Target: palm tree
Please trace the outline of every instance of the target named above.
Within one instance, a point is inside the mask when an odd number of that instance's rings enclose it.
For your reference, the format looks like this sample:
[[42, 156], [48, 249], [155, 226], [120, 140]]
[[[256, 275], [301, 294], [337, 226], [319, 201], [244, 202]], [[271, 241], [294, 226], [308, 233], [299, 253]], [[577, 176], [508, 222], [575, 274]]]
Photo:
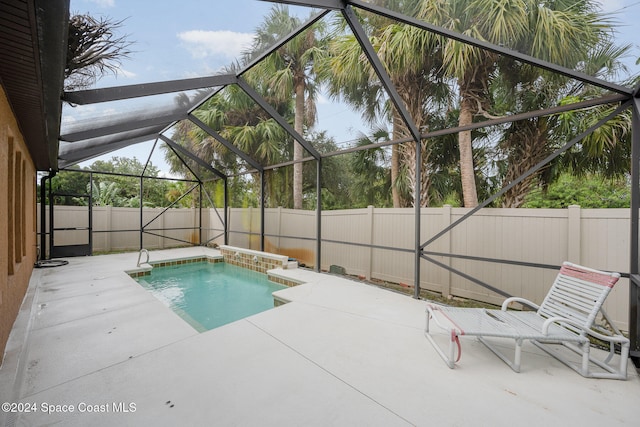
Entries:
[[[577, 134], [582, 132], [612, 111], [613, 107], [599, 107], [580, 112], [564, 113], [558, 116], [540, 117], [510, 124], [499, 146], [506, 162], [503, 182], [510, 182], [523, 174]], [[530, 176], [506, 192], [501, 201], [502, 207], [520, 207], [524, 202], [526, 196], [537, 184], [545, 185], [559, 176], [559, 171], [571, 167], [575, 174], [581, 171], [595, 171], [593, 163], [601, 162], [598, 172], [613, 176], [629, 169], [629, 159], [625, 144], [621, 144], [630, 129], [630, 115], [623, 114], [601, 127], [581, 142], [582, 150], [572, 149], [537, 173]], [[501, 72], [496, 84], [500, 108], [516, 113], [551, 107], [555, 105], [573, 103], [603, 95], [603, 90], [589, 86], [510, 60], [502, 60], [500, 66]], [[575, 65], [584, 73], [607, 79], [615, 78], [619, 71], [625, 71], [620, 59], [628, 52], [629, 46], [614, 46], [604, 25], [598, 41], [590, 47], [583, 47], [585, 57]]]
[[[372, 45], [385, 65], [389, 74], [413, 121], [419, 129], [427, 129], [434, 114], [448, 97], [448, 91], [439, 73], [442, 68], [438, 39], [430, 33], [408, 25], [398, 24], [378, 16], [362, 14]], [[392, 140], [411, 136], [401, 118], [388, 101], [387, 95], [353, 35], [342, 34], [331, 42], [323, 72], [327, 79], [330, 96], [342, 97], [356, 109], [363, 112], [363, 118], [372, 124], [384, 116], [393, 124]], [[410, 181], [404, 185], [414, 191], [417, 143], [408, 143], [393, 146], [391, 166], [391, 175], [394, 207], [406, 206], [399, 190], [403, 186], [399, 181], [401, 175]], [[431, 161], [430, 157], [431, 147], [423, 140], [419, 146], [423, 151], [423, 158], [420, 195], [410, 194], [409, 204], [414, 204], [419, 196], [423, 206], [428, 205], [429, 197]], [[343, 32], [339, 25], [337, 32]]]
[[[304, 136], [305, 128], [313, 125], [316, 120], [315, 100], [317, 91], [315, 83], [315, 63], [324, 53], [322, 46], [322, 24], [316, 23], [278, 49], [251, 69], [252, 81], [262, 82], [264, 88], [270, 88], [267, 98], [281, 101], [289, 99], [293, 93], [294, 105], [294, 130]], [[256, 30], [252, 46], [244, 55], [245, 62], [249, 62], [283, 38], [302, 25], [302, 21], [289, 13], [287, 5], [275, 5], [263, 22]], [[304, 148], [294, 140], [293, 158], [294, 162], [293, 193], [294, 209], [303, 209], [303, 160]]]
[[[389, 171], [386, 167], [388, 152], [384, 147], [377, 147], [355, 152], [350, 159], [350, 168], [355, 175], [355, 181], [356, 185], [352, 188], [355, 194], [352, 195], [353, 200], [365, 200], [365, 206], [372, 205], [376, 205], [384, 207], [386, 195], [388, 195], [391, 184]], [[374, 129], [373, 135], [369, 137], [365, 135], [361, 135], [357, 142], [357, 146], [362, 146], [371, 145], [381, 141], [388, 141], [390, 136], [388, 131], [382, 128]]]
[[[590, 46], [596, 45], [603, 31], [601, 18], [596, 12], [593, 1], [549, 0], [453, 0], [444, 2], [440, 0], [422, 0], [419, 17], [424, 20], [481, 40], [486, 40], [494, 44], [507, 46], [545, 60], [572, 68], [585, 59]], [[444, 61], [446, 74], [455, 78], [459, 92], [460, 126], [471, 124], [475, 115], [488, 115], [491, 108], [489, 89], [492, 79], [497, 75], [499, 58], [496, 54], [449, 39], [444, 42]], [[464, 203], [467, 208], [477, 206], [471, 132], [459, 132], [460, 166]]]
[[[229, 86], [208, 100], [193, 113], [201, 121], [262, 164], [270, 164], [282, 161], [287, 157], [286, 148], [282, 146], [282, 141], [286, 140], [287, 135], [283, 128], [242, 91], [238, 86]], [[202, 129], [188, 121], [182, 121], [175, 126], [174, 140], [201, 158], [206, 160], [215, 168], [228, 175], [236, 175], [247, 170], [248, 166], [238, 160], [236, 155]], [[190, 176], [189, 170], [185, 168], [180, 160], [168, 150], [165, 156], [171, 167], [172, 172]], [[251, 182], [237, 177], [232, 184], [236, 189], [232, 192], [236, 202], [240, 202], [239, 194], [244, 192], [243, 188]], [[286, 117], [289, 117], [290, 104], [275, 104], [277, 110]], [[267, 180], [267, 196], [275, 194], [273, 189], [279, 183]], [[199, 166], [192, 162], [187, 161], [191, 170], [198, 170]], [[263, 88], [257, 87], [258, 92], [262, 92]], [[256, 177], [252, 183], [260, 182]]]

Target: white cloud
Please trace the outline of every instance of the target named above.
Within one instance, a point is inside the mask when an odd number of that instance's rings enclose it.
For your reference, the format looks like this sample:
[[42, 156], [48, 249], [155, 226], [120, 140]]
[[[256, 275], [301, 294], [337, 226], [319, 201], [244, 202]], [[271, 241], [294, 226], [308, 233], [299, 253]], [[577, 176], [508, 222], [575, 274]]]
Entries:
[[253, 39], [253, 35], [249, 33], [241, 33], [229, 31], [214, 31], [192, 30], [176, 34], [194, 58], [202, 59], [211, 56], [224, 56], [228, 58], [233, 59], [239, 56], [241, 52], [249, 47]]
[[86, 2], [93, 3], [101, 7], [109, 8], [114, 7], [115, 7], [115, 0], [85, 0]]
[[120, 77], [120, 76], [126, 78], [133, 78], [137, 77], [137, 74], [133, 72], [123, 69], [125, 68], [119, 67], [117, 72], [117, 76]]

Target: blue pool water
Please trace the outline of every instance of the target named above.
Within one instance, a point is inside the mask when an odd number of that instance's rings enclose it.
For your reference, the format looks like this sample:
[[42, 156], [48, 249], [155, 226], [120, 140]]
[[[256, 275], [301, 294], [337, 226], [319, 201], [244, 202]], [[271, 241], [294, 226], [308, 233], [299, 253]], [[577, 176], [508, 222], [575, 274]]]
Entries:
[[196, 263], [154, 268], [150, 275], [137, 278], [138, 282], [156, 297], [199, 331], [209, 330], [269, 309], [273, 307], [273, 292], [287, 287], [267, 281], [267, 275], [225, 263], [198, 262]]

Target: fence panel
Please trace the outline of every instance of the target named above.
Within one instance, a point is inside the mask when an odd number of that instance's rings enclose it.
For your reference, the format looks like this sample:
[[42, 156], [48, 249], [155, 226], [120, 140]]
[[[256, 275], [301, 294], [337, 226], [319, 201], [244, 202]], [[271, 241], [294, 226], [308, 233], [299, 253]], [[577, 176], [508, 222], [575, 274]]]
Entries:
[[[553, 265], [559, 265], [566, 260], [605, 270], [624, 272], [628, 270], [630, 243], [629, 239], [630, 213], [629, 209], [583, 209], [571, 207], [567, 209], [483, 209], [425, 247], [426, 251]], [[322, 251], [321, 270], [328, 270], [331, 265], [343, 266], [348, 274], [412, 285], [414, 281], [415, 211], [411, 209], [379, 209], [370, 208], [322, 212]], [[553, 270], [432, 255], [428, 255], [436, 260], [511, 294], [541, 302], [556, 274]], [[265, 210], [265, 250], [290, 256], [307, 265], [315, 265], [316, 212], [277, 208]], [[137, 250], [139, 246], [139, 231], [104, 233], [109, 230], [138, 230], [140, 226], [140, 209], [93, 207], [93, 252], [128, 250]], [[421, 260], [421, 287], [448, 295], [495, 303], [502, 301], [501, 296], [426, 260]], [[260, 250], [260, 208], [230, 208], [228, 212], [230, 236], [229, 245]], [[420, 243], [424, 243], [467, 213], [469, 209], [442, 207], [421, 209]], [[196, 209], [170, 209], [151, 223], [148, 228], [184, 228], [197, 227], [200, 215]], [[605, 307], [618, 326], [625, 330], [628, 322], [628, 279], [621, 279], [609, 298]], [[203, 210], [203, 227], [214, 229], [203, 233], [203, 242], [221, 234], [223, 211]], [[56, 227], [72, 227], [86, 212], [86, 207], [62, 207], [64, 215], [56, 215]], [[184, 243], [169, 239], [145, 234], [142, 246], [151, 249], [178, 246]], [[198, 242], [198, 229], [184, 229], [157, 233], [194, 243]], [[145, 225], [160, 213], [161, 209], [143, 209], [143, 221]], [[223, 235], [213, 241], [222, 245]]]

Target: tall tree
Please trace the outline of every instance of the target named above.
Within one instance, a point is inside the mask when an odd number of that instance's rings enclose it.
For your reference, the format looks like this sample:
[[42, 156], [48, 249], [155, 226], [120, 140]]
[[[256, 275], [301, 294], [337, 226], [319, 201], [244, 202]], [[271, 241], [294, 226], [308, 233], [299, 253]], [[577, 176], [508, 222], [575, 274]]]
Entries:
[[[608, 178], [618, 177], [628, 172], [630, 165], [630, 147], [629, 140], [631, 125], [631, 112], [627, 111], [620, 114], [583, 139], [581, 143], [561, 155], [540, 170], [514, 186], [501, 199], [501, 207], [516, 208], [522, 206], [528, 194], [537, 187], [545, 187], [557, 179], [564, 170], [579, 176], [588, 173], [597, 173]], [[503, 137], [499, 144], [498, 151], [503, 158], [498, 163], [503, 171], [502, 181], [508, 183], [522, 175], [576, 135], [582, 132], [613, 111], [613, 107], [597, 107], [586, 110], [569, 112], [560, 115], [542, 117], [511, 123], [505, 130]], [[581, 97], [568, 95], [561, 103], [574, 103], [594, 96], [583, 93]], [[550, 104], [544, 103], [539, 108], [546, 108]]]
[[[287, 135], [283, 128], [242, 91], [239, 87], [234, 85], [226, 88], [208, 100], [193, 113], [199, 119], [216, 132], [262, 164], [273, 164], [286, 159], [289, 149], [281, 143], [287, 140]], [[204, 130], [189, 121], [183, 121], [175, 125], [174, 140], [209, 163], [215, 168], [229, 176], [235, 176], [230, 181], [232, 206], [246, 205], [245, 194], [259, 193], [257, 186], [259, 178], [252, 179], [237, 175], [251, 169], [219, 141], [212, 137]], [[265, 202], [280, 206], [290, 206], [289, 200], [284, 199], [288, 192], [275, 191], [286, 179], [279, 171], [268, 175]], [[179, 173], [188, 178], [192, 178], [191, 171], [197, 171], [203, 176], [209, 175], [194, 162], [184, 159], [189, 167], [185, 167], [182, 161], [172, 151], [165, 147], [165, 156], [171, 167], [172, 172]], [[291, 104], [290, 99], [280, 103], [274, 103], [274, 108], [286, 118], [290, 117]], [[266, 96], [265, 89], [248, 74], [247, 78], [259, 92]], [[252, 185], [257, 188], [251, 190]]]
[[[376, 15], [362, 14], [362, 19], [373, 46], [386, 68], [414, 123], [421, 130], [428, 129], [436, 113], [448, 98], [448, 89], [441, 76], [442, 60], [439, 39], [430, 33], [408, 25], [399, 24]], [[393, 124], [392, 139], [399, 139], [410, 136], [405, 123], [392, 106], [385, 91], [367, 60], [354, 36], [342, 33], [332, 41], [324, 73], [328, 78], [328, 85], [331, 96], [342, 97], [356, 109], [362, 111], [365, 119], [373, 123], [385, 115]], [[414, 204], [418, 197], [424, 206], [428, 205], [431, 182], [431, 147], [425, 140], [419, 144], [411, 143], [393, 146], [391, 172], [394, 207], [406, 206], [401, 197], [399, 176], [409, 180], [405, 187], [410, 187], [409, 204]], [[413, 194], [415, 187], [416, 154], [418, 149], [422, 149], [422, 170], [420, 194]], [[394, 2], [391, 6], [410, 13], [416, 4]], [[376, 2], [388, 6], [386, 0]], [[337, 32], [345, 33], [339, 25]], [[400, 173], [404, 167], [405, 173]]]
[[[510, 182], [523, 174], [573, 137], [586, 129], [611, 112], [612, 108], [597, 108], [536, 118], [512, 123], [507, 127], [498, 148], [505, 161], [503, 181]], [[508, 59], [502, 59], [499, 64], [500, 74], [494, 83], [498, 111], [517, 113], [547, 108], [560, 104], [568, 104], [603, 95], [605, 90], [588, 85]], [[622, 143], [630, 128], [628, 115], [622, 114], [602, 127], [582, 141], [578, 149], [574, 148], [542, 169], [516, 185], [506, 192], [501, 201], [502, 207], [520, 207], [528, 193], [537, 185], [546, 185], [559, 176], [559, 172], [569, 167], [576, 173], [595, 171], [590, 163], [607, 164], [607, 168], [597, 171], [612, 176], [622, 171], [621, 167], [627, 166], [623, 171], [628, 171], [628, 154]], [[611, 21], [597, 13], [590, 18], [601, 30], [595, 32], [597, 39], [588, 45], [581, 45], [578, 40], [572, 50], [575, 56], [562, 62], [556, 57], [556, 61], [566, 66], [571, 66], [582, 72], [608, 80], [615, 79], [619, 72], [625, 72], [621, 60], [629, 50], [629, 46], [617, 46], [613, 43]], [[523, 38], [521, 50], [534, 42]], [[590, 8], [580, 14], [588, 16]], [[577, 49], [582, 51], [582, 57], [578, 56]], [[610, 171], [612, 165], [618, 172]], [[577, 11], [579, 4], [571, 10]]]
[[[363, 201], [362, 206], [355, 205], [355, 207], [365, 207], [369, 205], [374, 205], [382, 207], [386, 207], [389, 201], [388, 196], [391, 183], [389, 169], [385, 167], [388, 162], [388, 152], [387, 148], [381, 147], [377, 147], [355, 152], [350, 159], [350, 167], [353, 171], [355, 175], [356, 184], [353, 188], [355, 194], [352, 195], [354, 201]], [[375, 129], [372, 136], [361, 135], [357, 143], [358, 146], [365, 146], [372, 145], [382, 141], [388, 141], [390, 136], [388, 131], [381, 128]]]
[[[475, 38], [516, 49], [542, 59], [572, 68], [586, 58], [589, 47], [597, 43], [602, 30], [602, 24], [594, 8], [595, 2], [588, 0], [455, 0], [448, 1], [433, 0], [422, 0], [419, 17], [427, 21]], [[496, 54], [449, 39], [444, 42], [444, 55], [447, 74], [455, 78], [459, 92], [460, 115], [459, 126], [472, 124], [474, 115], [488, 115], [492, 108], [489, 90], [491, 80], [496, 74], [499, 59]], [[477, 205], [471, 132], [465, 131], [459, 133], [460, 167], [465, 207], [473, 207]]]
[[[270, 88], [272, 97], [278, 99], [294, 99], [294, 130], [301, 135], [305, 135], [305, 128], [313, 125], [316, 120], [315, 102], [317, 90], [315, 83], [315, 66], [317, 59], [323, 55], [322, 25], [314, 24], [278, 49], [255, 66], [252, 71], [256, 73], [256, 79], [264, 82], [264, 86]], [[252, 46], [244, 55], [245, 63], [250, 61], [303, 24], [298, 17], [291, 15], [286, 5], [275, 5], [262, 23], [256, 30]], [[293, 209], [303, 209], [303, 163], [304, 149], [298, 142], [294, 141], [293, 157], [294, 163], [293, 190]]]

